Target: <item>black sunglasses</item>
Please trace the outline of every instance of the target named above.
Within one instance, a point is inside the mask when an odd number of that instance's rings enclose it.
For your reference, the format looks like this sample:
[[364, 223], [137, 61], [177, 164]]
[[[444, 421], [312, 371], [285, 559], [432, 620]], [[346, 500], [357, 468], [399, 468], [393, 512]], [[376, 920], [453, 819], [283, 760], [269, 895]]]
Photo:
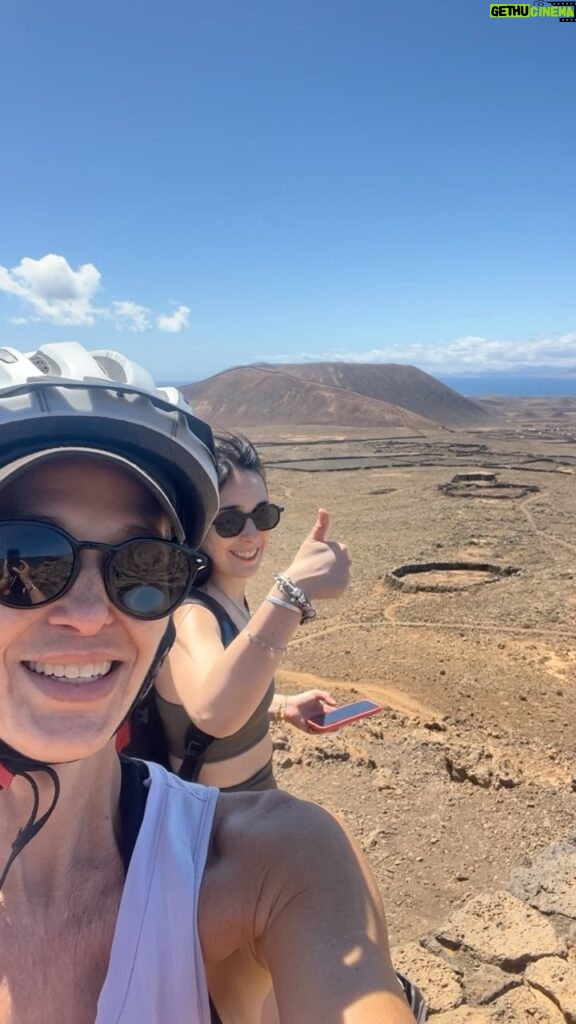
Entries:
[[80, 552], [88, 549], [102, 552], [102, 576], [109, 600], [123, 613], [139, 619], [152, 620], [167, 616], [182, 602], [200, 569], [206, 566], [206, 558], [201, 553], [172, 541], [153, 537], [141, 537], [113, 545], [96, 542], [78, 542], [61, 528], [36, 521], [15, 520], [0, 522], [0, 603], [12, 608], [38, 607], [59, 599], [70, 589], [79, 574], [81, 566]]
[[275, 528], [279, 523], [281, 514], [284, 510], [284, 507], [268, 502], [262, 502], [250, 512], [246, 513], [237, 508], [224, 509], [217, 515], [213, 522], [213, 526], [217, 534], [224, 538], [234, 537], [241, 533], [248, 519], [252, 520], [257, 530], [262, 531], [267, 531]]

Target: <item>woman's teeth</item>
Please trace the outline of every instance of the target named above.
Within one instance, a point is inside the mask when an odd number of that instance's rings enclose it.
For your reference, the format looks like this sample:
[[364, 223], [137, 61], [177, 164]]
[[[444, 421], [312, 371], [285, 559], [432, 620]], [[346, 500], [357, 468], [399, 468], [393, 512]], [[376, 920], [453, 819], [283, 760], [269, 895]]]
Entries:
[[231, 553], [242, 560], [249, 561], [253, 560], [258, 554], [259, 549], [256, 549], [250, 552], [244, 551], [232, 551]]
[[111, 660], [99, 663], [89, 663], [80, 665], [66, 664], [48, 664], [36, 662], [29, 662], [28, 666], [30, 670], [38, 674], [65, 679], [92, 679], [99, 678], [108, 674], [112, 666]]

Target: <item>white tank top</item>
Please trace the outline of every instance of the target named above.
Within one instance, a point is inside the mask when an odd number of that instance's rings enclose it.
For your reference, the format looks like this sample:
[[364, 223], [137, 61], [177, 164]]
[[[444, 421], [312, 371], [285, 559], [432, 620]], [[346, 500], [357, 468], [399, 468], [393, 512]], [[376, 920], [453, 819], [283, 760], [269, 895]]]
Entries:
[[197, 925], [198, 896], [207, 854], [218, 790], [184, 782], [157, 765], [149, 763], [150, 781], [144, 817], [129, 865], [118, 913], [107, 974], [98, 1002], [96, 1024], [210, 1024], [209, 1001]]

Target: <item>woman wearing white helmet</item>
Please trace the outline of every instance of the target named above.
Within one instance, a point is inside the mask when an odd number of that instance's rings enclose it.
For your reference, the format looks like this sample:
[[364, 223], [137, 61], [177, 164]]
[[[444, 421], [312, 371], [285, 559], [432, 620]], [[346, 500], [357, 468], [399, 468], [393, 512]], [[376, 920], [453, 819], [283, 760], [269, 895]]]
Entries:
[[[171, 641], [170, 614], [183, 601], [202, 561], [195, 548], [216, 509], [217, 487], [209, 431], [180, 403], [156, 390], [147, 375], [112, 353], [88, 354], [77, 345], [47, 346], [27, 358], [11, 349], [0, 350], [0, 564], [7, 566], [8, 582], [0, 591], [0, 788], [0, 965], [2, 972], [0, 1024], [54, 1020], [63, 1024], [207, 1024], [211, 1021], [373, 1024], [406, 1024], [413, 1020], [390, 964], [385, 924], [376, 887], [352, 842], [324, 811], [278, 792], [220, 795], [217, 790], [185, 783], [156, 765], [117, 758], [114, 733], [146, 688]], [[9, 584], [15, 575], [37, 588], [36, 602], [24, 603]]]

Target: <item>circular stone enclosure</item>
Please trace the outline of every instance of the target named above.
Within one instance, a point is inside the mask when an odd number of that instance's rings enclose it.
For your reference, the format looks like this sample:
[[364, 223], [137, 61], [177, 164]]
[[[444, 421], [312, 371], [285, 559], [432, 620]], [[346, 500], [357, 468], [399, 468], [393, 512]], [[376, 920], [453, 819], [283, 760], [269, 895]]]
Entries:
[[509, 500], [521, 498], [533, 493], [537, 493], [540, 489], [537, 485], [522, 483], [499, 482], [494, 474], [471, 474], [463, 475], [457, 474], [450, 482], [439, 485], [439, 490], [447, 496], [461, 498], [475, 498]]
[[476, 482], [493, 485], [497, 483], [497, 474], [492, 472], [472, 472], [468, 473], [458, 473], [453, 476], [452, 483], [472, 482]]
[[491, 583], [518, 573], [520, 568], [512, 566], [501, 566], [489, 563], [457, 561], [453, 562], [438, 562], [407, 564], [391, 570], [387, 575], [388, 581], [394, 586], [415, 592], [452, 592], [466, 590]]

